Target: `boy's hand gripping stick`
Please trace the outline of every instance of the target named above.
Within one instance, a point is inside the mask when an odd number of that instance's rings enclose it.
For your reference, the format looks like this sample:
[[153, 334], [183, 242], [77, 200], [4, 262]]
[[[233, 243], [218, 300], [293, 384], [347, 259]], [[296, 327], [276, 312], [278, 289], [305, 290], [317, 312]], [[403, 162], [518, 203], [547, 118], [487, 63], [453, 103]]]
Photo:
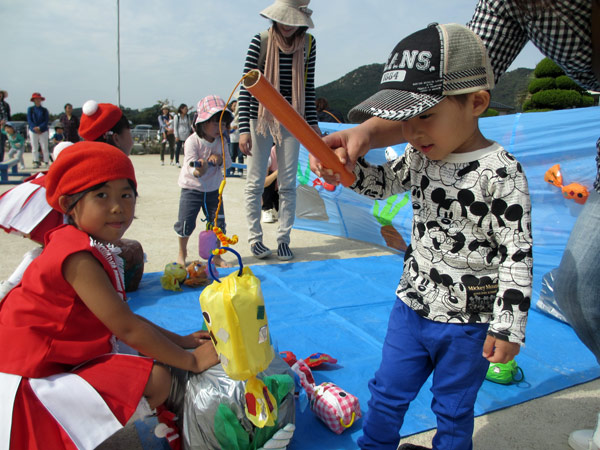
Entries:
[[339, 174], [341, 183], [348, 188], [354, 181], [356, 177], [346, 169], [337, 156], [308, 124], [262, 74], [259, 70], [253, 69], [248, 72], [243, 81], [244, 87], [273, 114], [276, 119], [311, 153], [320, 160], [324, 167], [328, 168]]

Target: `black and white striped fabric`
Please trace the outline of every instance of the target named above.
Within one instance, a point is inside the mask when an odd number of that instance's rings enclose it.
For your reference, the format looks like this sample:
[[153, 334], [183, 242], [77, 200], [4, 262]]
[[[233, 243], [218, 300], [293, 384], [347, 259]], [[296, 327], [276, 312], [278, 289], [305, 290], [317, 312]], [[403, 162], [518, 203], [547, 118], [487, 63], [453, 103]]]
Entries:
[[294, 256], [293, 253], [289, 247], [290, 246], [286, 243], [283, 242], [278, 244], [277, 257], [279, 260], [283, 261], [287, 261], [292, 260]]
[[[316, 42], [313, 36], [309, 54], [305, 90], [305, 119], [311, 125], [318, 125], [318, 119], [315, 102], [314, 74], [316, 61]], [[250, 119], [256, 119], [258, 115], [258, 102], [242, 85], [238, 99], [239, 121], [238, 120], [240, 133], [250, 133]], [[283, 97], [291, 103], [292, 81], [292, 55], [285, 54], [279, 51], [280, 75], [280, 86], [279, 90]], [[256, 34], [253, 38], [250, 44], [246, 58], [243, 72], [244, 74], [253, 69], [257, 69], [260, 52], [261, 43], [260, 34]]]
[[254, 256], [259, 259], [262, 259], [267, 257], [271, 255], [271, 250], [265, 246], [262, 242], [259, 241], [251, 245], [251, 251], [253, 255]]

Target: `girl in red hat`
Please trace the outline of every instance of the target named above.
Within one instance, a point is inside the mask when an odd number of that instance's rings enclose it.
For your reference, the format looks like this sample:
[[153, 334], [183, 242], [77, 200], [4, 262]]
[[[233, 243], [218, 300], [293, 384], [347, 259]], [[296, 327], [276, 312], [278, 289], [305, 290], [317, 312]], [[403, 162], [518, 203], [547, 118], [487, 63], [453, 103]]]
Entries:
[[29, 136], [32, 148], [33, 160], [34, 168], [40, 168], [39, 152], [41, 147], [44, 165], [48, 166], [49, 162], [49, 113], [47, 109], [41, 105], [45, 99], [39, 92], [34, 92], [30, 100], [35, 104], [27, 109], [27, 119], [29, 131]]
[[[133, 220], [136, 200], [136, 179], [132, 163], [123, 153], [104, 143], [80, 142], [65, 149], [50, 168], [46, 181], [47, 202], [68, 217], [68, 223], [47, 233], [45, 249], [25, 271], [23, 282], [10, 292], [0, 306], [0, 344], [4, 348], [0, 358], [0, 396], [5, 399], [0, 405], [0, 416], [10, 424], [0, 427], [0, 447], [15, 449], [59, 449], [94, 448], [136, 416], [169, 400], [172, 379], [170, 366], [199, 373], [219, 362], [217, 356], [205, 333], [200, 332], [185, 336], [175, 335], [133, 314], [125, 302], [124, 275], [115, 244], [123, 235]], [[119, 353], [119, 339], [149, 358]], [[192, 353], [184, 348], [194, 348]]]

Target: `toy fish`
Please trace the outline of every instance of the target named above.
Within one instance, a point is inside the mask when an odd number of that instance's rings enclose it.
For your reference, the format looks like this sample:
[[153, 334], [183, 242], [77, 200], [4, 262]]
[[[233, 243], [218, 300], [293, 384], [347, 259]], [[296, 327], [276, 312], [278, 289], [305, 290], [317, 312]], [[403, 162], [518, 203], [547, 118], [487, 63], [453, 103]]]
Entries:
[[563, 186], [563, 178], [561, 173], [560, 164], [556, 164], [547, 170], [544, 176], [544, 180], [553, 185], [560, 188], [564, 197], [573, 200], [579, 204], [585, 204], [589, 196], [589, 192], [587, 188], [581, 184], [576, 182]]
[[586, 187], [579, 183], [575, 182], [562, 187], [562, 193], [565, 198], [574, 200], [577, 204], [585, 204], [589, 196], [589, 192]]
[[555, 163], [551, 168], [547, 170], [544, 176], [544, 180], [549, 183], [554, 185], [562, 189], [563, 184], [563, 180], [561, 172], [560, 165]]

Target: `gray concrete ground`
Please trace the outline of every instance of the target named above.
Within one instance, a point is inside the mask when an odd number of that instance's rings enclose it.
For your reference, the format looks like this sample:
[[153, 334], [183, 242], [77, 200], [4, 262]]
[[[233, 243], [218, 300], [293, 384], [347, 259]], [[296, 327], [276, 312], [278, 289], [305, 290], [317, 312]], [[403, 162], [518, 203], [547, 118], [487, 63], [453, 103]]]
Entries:
[[[593, 381], [515, 406], [476, 418], [474, 437], [474, 448], [484, 450], [500, 449], [507, 450], [568, 450], [567, 439], [570, 432], [579, 428], [593, 428], [600, 408], [600, 378]], [[136, 219], [125, 237], [140, 241], [147, 255], [146, 272], [162, 271], [166, 264], [176, 259], [178, 247], [173, 225], [177, 217], [179, 194], [177, 183], [179, 169], [170, 165], [161, 166], [158, 155], [134, 155], [132, 160], [136, 169], [139, 195], [136, 213]], [[390, 254], [387, 249], [364, 242], [293, 229], [291, 241], [291, 247], [295, 254], [295, 261], [311, 261], [338, 258], [348, 258]], [[244, 209], [244, 178], [229, 177], [224, 192], [224, 201], [228, 235], [238, 234], [240, 241], [234, 248], [240, 253], [244, 264], [278, 264], [277, 259], [271, 258], [261, 261], [252, 257], [248, 246]], [[0, 280], [6, 279], [21, 260], [23, 254], [35, 246], [31, 241], [0, 232], [0, 250], [3, 262], [0, 267]], [[141, 448], [134, 431], [129, 429], [102, 446], [105, 450], [136, 449]], [[430, 445], [435, 429], [405, 438], [401, 442], [410, 442], [421, 445]], [[277, 224], [264, 224], [264, 244], [276, 249], [275, 235]], [[197, 231], [191, 236], [188, 252], [191, 260], [196, 250]], [[31, 168], [31, 153], [26, 156], [26, 162]], [[12, 186], [1, 185], [0, 194]], [[236, 259], [227, 253], [226, 258], [233, 263]]]

